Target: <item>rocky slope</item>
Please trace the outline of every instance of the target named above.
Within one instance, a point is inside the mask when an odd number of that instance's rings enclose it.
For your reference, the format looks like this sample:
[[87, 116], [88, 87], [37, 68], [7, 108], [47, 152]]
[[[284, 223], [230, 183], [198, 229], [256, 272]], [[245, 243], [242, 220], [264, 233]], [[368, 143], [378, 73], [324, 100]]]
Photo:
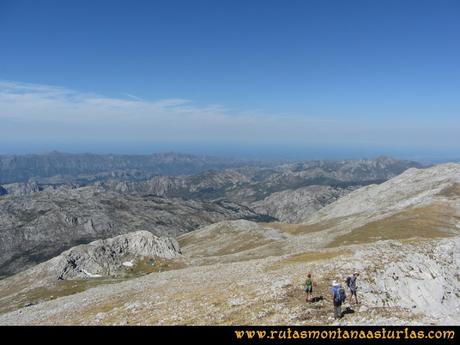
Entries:
[[[288, 184], [292, 186], [321, 185], [331, 185], [344, 186], [360, 184], [363, 185], [373, 182], [381, 182], [387, 180], [400, 174], [411, 167], [422, 167], [418, 163], [410, 161], [399, 160], [383, 156], [372, 160], [365, 159], [359, 160], [325, 161], [310, 161], [280, 165], [276, 169], [276, 173], [270, 175], [263, 178], [265, 182], [264, 185], [267, 190], [280, 191], [279, 187]], [[256, 179], [261, 173], [256, 173]], [[308, 184], [304, 184], [306, 180]]]
[[252, 249], [257, 249], [266, 244], [275, 243], [286, 238], [287, 235], [277, 229], [272, 227], [268, 224], [265, 226], [252, 222], [244, 220], [236, 220], [234, 221], [224, 221], [210, 225], [179, 237], [180, 245], [184, 247], [188, 256], [197, 259], [205, 257], [221, 257], [238, 253]]
[[296, 223], [306, 220], [314, 213], [318, 210], [344, 196], [353, 190], [359, 188], [355, 186], [346, 188], [326, 186], [321, 186], [315, 185], [296, 189], [276, 192], [261, 200], [251, 203], [252, 208], [259, 213], [270, 215], [283, 222]]
[[[321, 224], [326, 224], [336, 237], [336, 241], [342, 239], [346, 242], [363, 239], [369, 236], [378, 236], [379, 227], [390, 227], [400, 236], [405, 236], [407, 232], [413, 231], [424, 232], [434, 232], [456, 227], [458, 223], [458, 211], [460, 201], [457, 196], [460, 192], [460, 164], [448, 163], [425, 169], [410, 169], [398, 176], [382, 184], [363, 187], [347, 195], [335, 202], [323, 208], [309, 218], [306, 224], [310, 226]], [[353, 236], [346, 236], [350, 232], [354, 232]], [[400, 223], [404, 223], [405, 227], [401, 228]]]
[[259, 167], [249, 166], [221, 171], [208, 171], [192, 176], [158, 176], [144, 182], [132, 182], [112, 180], [104, 184], [107, 188], [127, 193], [142, 194], [151, 194], [163, 196], [177, 196], [191, 198], [215, 199], [221, 197], [231, 200], [240, 202], [244, 201], [249, 202], [259, 200], [275, 192], [314, 185], [337, 186], [343, 187], [382, 182], [396, 176], [411, 167], [420, 167], [414, 162], [397, 160], [386, 157], [381, 157], [374, 160], [317, 161], [310, 161], [298, 163], [286, 164], [271, 167], [257, 166]]
[[[386, 241], [336, 250], [318, 251], [313, 255], [303, 254], [276, 256], [260, 259], [189, 267], [185, 269], [150, 274], [143, 277], [115, 284], [99, 286], [77, 294], [51, 300], [0, 315], [0, 324], [84, 324], [88, 325], [105, 324], [163, 325], [192, 324], [196, 325], [217, 324], [253, 324], [257, 325], [278, 324], [316, 325], [328, 324], [458, 324], [460, 307], [459, 300], [458, 264], [459, 240], [455, 239], [404, 242]], [[354, 270], [361, 273], [358, 281], [360, 305], [346, 301], [344, 308], [348, 313], [338, 322], [333, 320], [329, 290], [331, 281], [337, 279], [341, 281]], [[317, 301], [306, 303], [302, 287], [305, 277], [311, 271], [316, 283], [314, 294]]]
[[124, 195], [115, 192], [107, 191], [97, 186], [89, 186], [80, 188], [63, 187], [55, 189], [50, 189], [24, 197], [4, 196], [0, 198], [0, 275], [8, 275], [50, 258], [75, 245], [140, 230], [147, 230], [158, 236], [175, 236], [221, 220], [230, 219], [240, 219], [263, 220], [268, 218], [256, 213], [247, 207], [226, 201], [210, 202], [151, 196]]
[[[413, 169], [381, 185], [367, 186], [352, 192], [315, 213], [306, 224], [260, 223], [239, 220], [222, 222], [179, 236], [184, 266], [130, 280], [97, 286], [78, 288], [78, 293], [70, 289], [58, 291], [62, 297], [56, 299], [56, 291], [32, 291], [19, 296], [11, 292], [26, 281], [19, 279], [21, 274], [0, 281], [3, 309], [11, 311], [0, 316], [0, 324], [360, 324], [459, 324], [460, 306], [459, 258], [460, 248], [460, 164], [446, 164], [423, 170]], [[347, 313], [341, 321], [333, 321], [329, 288], [332, 280], [344, 281], [347, 275], [355, 271], [360, 271], [358, 284], [361, 303], [357, 305], [345, 303]], [[316, 284], [314, 291], [315, 302], [306, 303], [302, 285], [307, 273], [312, 273]], [[43, 302], [16, 310], [20, 304], [10, 305], [11, 301], [27, 301], [34, 298]]]

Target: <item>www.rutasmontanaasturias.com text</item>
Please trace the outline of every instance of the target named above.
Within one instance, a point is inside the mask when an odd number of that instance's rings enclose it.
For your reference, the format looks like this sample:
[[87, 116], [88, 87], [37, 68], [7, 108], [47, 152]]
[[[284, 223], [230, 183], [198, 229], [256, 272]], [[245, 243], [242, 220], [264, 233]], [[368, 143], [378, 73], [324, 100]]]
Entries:
[[375, 329], [341, 329], [340, 327], [330, 330], [299, 330], [288, 328], [284, 330], [234, 330], [236, 339], [320, 339], [410, 339], [454, 339], [456, 331], [447, 329], [443, 330], [414, 330], [407, 327], [403, 329], [387, 329], [383, 327]]

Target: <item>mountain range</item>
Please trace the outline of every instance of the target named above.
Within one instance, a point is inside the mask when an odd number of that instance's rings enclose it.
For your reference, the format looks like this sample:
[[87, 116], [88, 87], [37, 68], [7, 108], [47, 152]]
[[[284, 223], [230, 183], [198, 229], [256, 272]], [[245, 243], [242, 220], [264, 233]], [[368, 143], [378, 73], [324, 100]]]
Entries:
[[[242, 219], [260, 221], [275, 221], [300, 222], [319, 209], [361, 186], [386, 180], [413, 166], [419, 166], [414, 162], [397, 160], [381, 156], [375, 160], [341, 161], [319, 161], [288, 163], [270, 166], [255, 166], [254, 162], [248, 165], [219, 171], [209, 170], [193, 175], [167, 176], [156, 176], [143, 181], [117, 179], [113, 178], [88, 184], [65, 183], [55, 184], [43, 184], [36, 181], [18, 182], [2, 185], [3, 195], [0, 199], [0, 276], [14, 273], [50, 258], [75, 245], [140, 230], [147, 230], [158, 236], [175, 236], [221, 220]], [[53, 153], [49, 159], [42, 159], [58, 166], [47, 166], [48, 171], [56, 171], [63, 167], [70, 168], [78, 159], [73, 155]], [[201, 162], [199, 157], [167, 155], [155, 155], [161, 159], [160, 167], [167, 162], [178, 169], [184, 164], [184, 159], [190, 162]], [[105, 166], [106, 157], [101, 157], [102, 165], [89, 168], [93, 155], [85, 156], [89, 161], [82, 160], [76, 171], [81, 172], [84, 168], [92, 171]], [[114, 160], [119, 164], [123, 157]]]
[[[18, 155], [0, 155], [0, 184], [4, 184], [16, 182], [25, 182], [31, 179], [48, 184], [77, 183], [88, 183], [113, 177], [128, 179], [144, 179], [156, 175], [169, 175], [192, 174], [211, 169], [222, 169], [252, 164], [243, 160], [173, 153], [160, 153], [148, 155], [127, 155], [105, 154], [72, 154], [55, 151], [44, 154]], [[260, 166], [264, 162], [256, 162]]]
[[[423, 168], [416, 163], [382, 157], [375, 160], [298, 162], [259, 166], [251, 165], [204, 171], [192, 175], [154, 176], [144, 180], [110, 178], [83, 185], [45, 185], [37, 183], [39, 188], [21, 189], [22, 181], [4, 185], [4, 195], [0, 197], [1, 266], [4, 277], [0, 282], [0, 324], [338, 324], [458, 324], [460, 312], [459, 254], [460, 250], [460, 165], [452, 163]], [[338, 322], [332, 319], [329, 291], [332, 280], [344, 281], [354, 271], [361, 273], [358, 280], [360, 304], [355, 305], [347, 301], [344, 307], [351, 312]], [[305, 304], [302, 285], [308, 272], [313, 276], [315, 302]]]

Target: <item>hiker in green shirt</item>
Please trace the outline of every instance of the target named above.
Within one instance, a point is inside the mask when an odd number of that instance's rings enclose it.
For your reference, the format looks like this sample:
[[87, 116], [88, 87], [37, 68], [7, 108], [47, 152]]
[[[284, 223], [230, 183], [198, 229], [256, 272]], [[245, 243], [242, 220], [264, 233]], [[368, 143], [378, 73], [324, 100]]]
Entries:
[[307, 296], [306, 299], [307, 302], [311, 301], [312, 298], [313, 282], [311, 278], [311, 274], [308, 274], [305, 284], [305, 291]]

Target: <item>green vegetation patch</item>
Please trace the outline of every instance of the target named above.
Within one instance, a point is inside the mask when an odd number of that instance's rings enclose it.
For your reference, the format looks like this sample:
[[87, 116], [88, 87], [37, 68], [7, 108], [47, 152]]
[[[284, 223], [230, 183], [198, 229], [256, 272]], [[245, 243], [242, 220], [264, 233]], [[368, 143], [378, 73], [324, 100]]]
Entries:
[[327, 247], [336, 247], [346, 245], [368, 243], [380, 240], [400, 240], [414, 237], [429, 238], [451, 237], [456, 229], [455, 225], [460, 219], [453, 209], [441, 204], [434, 204], [429, 206], [416, 208], [396, 214], [387, 218], [369, 223], [361, 227], [357, 228], [350, 233], [336, 237]]
[[[178, 241], [184, 253], [189, 253], [194, 256], [220, 256], [232, 254], [249, 250], [271, 243], [273, 240], [265, 237], [258, 232], [244, 231], [240, 231], [228, 225], [224, 224], [215, 228], [210, 231], [206, 230], [205, 236], [199, 232], [192, 232], [178, 238]], [[198, 247], [195, 250], [194, 246]]]
[[152, 273], [167, 271], [171, 270], [180, 269], [186, 267], [186, 265], [184, 262], [177, 260], [171, 260], [156, 258], [158, 259], [145, 258], [140, 260], [131, 268], [127, 268], [125, 276], [127, 278], [133, 278]]
[[104, 279], [75, 280], [67, 280], [57, 281], [49, 286], [37, 288], [17, 294], [10, 299], [0, 304], [0, 314], [15, 310], [23, 307], [40, 303], [58, 298], [75, 294], [100, 285], [111, 284], [121, 281], [120, 279]]
[[294, 224], [277, 222], [267, 223], [259, 223], [264, 226], [276, 229], [288, 234], [295, 235], [299, 235], [317, 232], [326, 230], [333, 227], [338, 224], [340, 218], [335, 218], [337, 219], [330, 220], [323, 222], [312, 224]]

